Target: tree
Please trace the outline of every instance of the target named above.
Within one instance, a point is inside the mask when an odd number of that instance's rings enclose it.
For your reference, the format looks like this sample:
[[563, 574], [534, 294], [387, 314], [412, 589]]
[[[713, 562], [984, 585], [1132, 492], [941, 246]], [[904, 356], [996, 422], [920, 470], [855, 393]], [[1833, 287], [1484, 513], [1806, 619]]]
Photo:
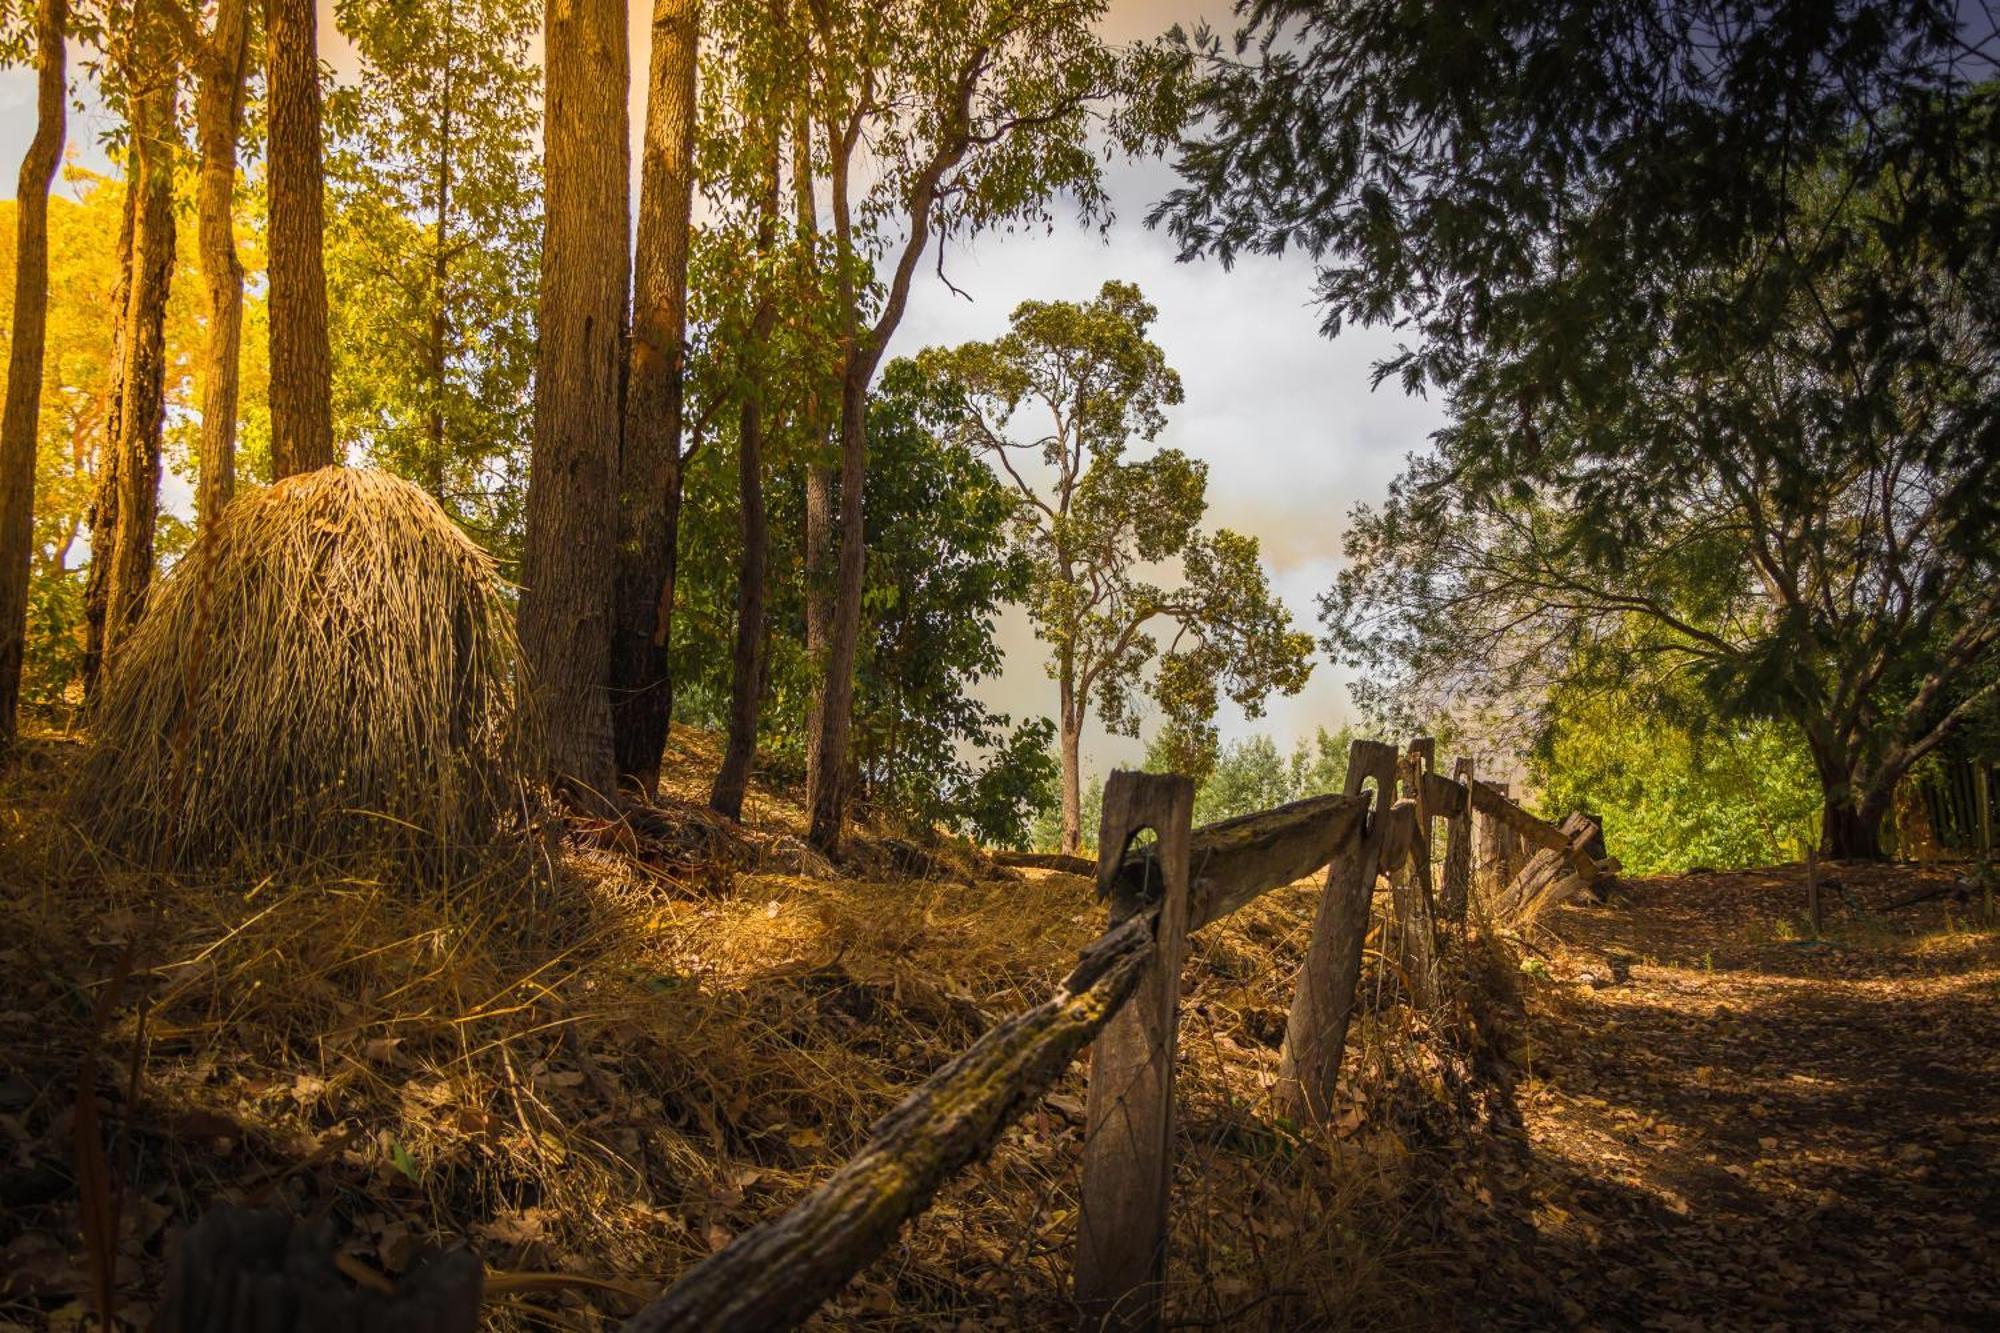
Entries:
[[361, 57], [360, 82], [335, 93], [327, 106], [332, 139], [328, 170], [333, 212], [326, 257], [331, 288], [343, 297], [333, 309], [333, 413], [337, 438], [425, 488], [454, 518], [490, 547], [510, 555], [518, 546], [535, 342], [534, 297], [541, 212], [534, 146], [539, 81], [528, 50], [542, 8], [532, 0], [450, 0], [421, 7], [376, 0], [341, 0], [335, 11]]
[[[1336, 642], [1402, 694], [1488, 691], [1581, 682], [1694, 680], [1723, 719], [1785, 718], [1810, 754], [1824, 794], [1822, 845], [1829, 856], [1874, 857], [1897, 783], [1981, 703], [1981, 692], [1953, 696], [1951, 687], [2000, 653], [2000, 510], [1991, 499], [2000, 433], [1989, 273], [1957, 272], [1935, 236], [1907, 247], [1882, 241], [1880, 195], [1922, 192], [1923, 181], [1891, 179], [1876, 187], [1829, 178], [1800, 220], [1826, 256], [1797, 265], [1777, 258], [1749, 292], [1734, 266], [1683, 275], [1670, 324], [1618, 382], [1534, 412], [1540, 459], [1515, 468], [1507, 494], [1477, 461], [1504, 449], [1519, 420], [1466, 406], [1440, 439], [1442, 458], [1416, 461], [1381, 513], [1362, 516], [1350, 532], [1351, 568], [1326, 606]], [[1990, 164], [1953, 185], [1984, 199], [1964, 214], [1966, 226], [1992, 237], [1998, 192]], [[1998, 129], [1990, 97], [1967, 104], [1974, 134]], [[1887, 280], [1907, 296], [1885, 309], [1876, 299]]]
[[0, 753], [12, 747], [17, 733], [17, 713], [27, 632], [29, 582], [33, 552], [34, 498], [49, 287], [48, 198], [66, 134], [65, 0], [38, 0], [32, 41], [37, 68], [37, 124], [18, 176], [14, 282], [4, 417], [0, 417]]
[[[1208, 737], [1222, 690], [1254, 717], [1272, 689], [1295, 694], [1310, 675], [1311, 638], [1290, 628], [1290, 614], [1271, 592], [1259, 562], [1256, 539], [1224, 530], [1207, 537], [1197, 529], [1205, 509], [1206, 466], [1170, 448], [1135, 461], [1125, 457], [1132, 437], [1150, 441], [1164, 425], [1164, 407], [1181, 401], [1180, 381], [1146, 333], [1157, 313], [1134, 285], [1112, 281], [1089, 303], [1024, 301], [1011, 315], [1010, 332], [996, 341], [925, 353], [926, 364], [957, 391], [956, 430], [1007, 476], [1019, 495], [1017, 539], [1035, 569], [1027, 607], [1052, 656], [1048, 670], [1058, 686], [1063, 788], [1063, 851], [1081, 844], [1079, 741], [1094, 698], [1100, 720], [1115, 734], [1137, 734], [1140, 696], [1149, 693], [1182, 736]], [[1178, 558], [1183, 581], [1172, 590], [1149, 579], [1147, 567]], [[1036, 461], [1049, 480], [1038, 485], [1024, 460]], [[1152, 630], [1171, 630], [1164, 654]], [[1040, 432], [1025, 437], [1008, 434], [1018, 424]], [[1019, 419], [1031, 412], [1040, 426]]]
[[1788, 716], [1812, 748], [1825, 792], [1823, 843], [1830, 855], [1873, 856], [1894, 782], [1958, 723], [1942, 685], [1993, 650], [1995, 407], [1991, 286], [1995, 97], [1966, 83], [1990, 73], [1999, 44], [1990, 13], [1938, 3], [1654, 3], [1619, 8], [1475, 6], [1422, 24], [1397, 23], [1387, 4], [1258, 6], [1233, 56], [1201, 37], [1187, 47], [1208, 129], [1183, 149], [1187, 183], [1161, 209], [1188, 254], [1302, 247], [1318, 258], [1328, 324], [1396, 321], [1413, 339], [1377, 373], [1446, 390], [1454, 420], [1382, 512], [1355, 529], [1357, 561], [1327, 606], [1334, 641], [1414, 688], [1466, 673], [1444, 661], [1494, 662], [1497, 685], [1629, 645], [1612, 663], [1699, 673], [1721, 711]]
[[627, 57], [624, 7], [613, 0], [580, 0], [547, 8], [545, 23], [545, 217], [541, 267], [533, 435], [522, 565], [520, 635], [535, 701], [546, 732], [551, 768], [574, 799], [600, 804], [615, 791], [608, 680], [618, 515], [616, 505], [624, 324], [628, 285]]
[[1698, 865], [1721, 869], [1782, 863], [1794, 859], [1818, 823], [1819, 785], [1809, 756], [1792, 727], [1764, 720], [1714, 721], [1697, 691], [1685, 687], [1661, 696], [1645, 689], [1571, 687], [1558, 692], [1530, 761], [1531, 785], [1540, 789], [1542, 808], [1556, 815], [1583, 808], [1603, 816], [1626, 874], [1672, 874]]
[[206, 528], [230, 501], [235, 481], [244, 273], [235, 242], [234, 195], [250, 53], [251, 18], [248, 0], [217, 0], [212, 27], [204, 34], [176, 0], [164, 0], [162, 12], [177, 29], [198, 80], [195, 115], [198, 167], [196, 194], [200, 264], [206, 290], [208, 327], [199, 376], [202, 387], [197, 498], [197, 524]]
[[683, 390], [695, 145], [699, 5], [696, 0], [654, 0], [646, 124], [642, 154], [634, 302], [619, 472], [619, 535], [610, 679], [617, 774], [649, 798], [656, 789], [673, 706], [669, 656], [682, 487]]
[[[1206, 773], [1199, 776], [1193, 822], [1199, 826], [1274, 807], [1316, 795], [1340, 793], [1344, 788], [1349, 747], [1353, 738], [1350, 727], [1331, 734], [1321, 726], [1310, 741], [1301, 737], [1287, 757], [1270, 737], [1260, 734], [1222, 744], [1214, 753]], [[1181, 772], [1173, 732], [1163, 729], [1148, 748], [1144, 768], [1156, 772]]]
[[331, 414], [331, 367], [324, 258], [324, 186], [319, 69], [314, 0], [266, 0], [269, 345], [273, 474], [278, 479], [336, 463]]
[[[123, 307], [129, 284], [123, 253], [129, 240], [128, 191], [120, 180], [68, 165], [48, 200], [48, 297], [33, 494], [34, 498], [21, 702], [47, 706], [76, 701], [87, 643], [84, 609], [88, 518], [111, 460], [123, 323], [104, 314]], [[177, 264], [165, 317], [167, 416], [176, 422], [191, 422], [198, 408], [190, 377], [205, 337], [199, 274]], [[11, 296], [15, 286], [15, 200], [0, 201], [0, 340], [12, 339]], [[173, 514], [161, 512], [156, 553], [171, 557], [190, 535]], [[172, 447], [188, 436], [186, 428], [168, 436], [169, 458], [193, 480], [189, 459], [175, 459]], [[97, 574], [100, 599], [108, 584], [108, 559], [88, 566]], [[263, 359], [246, 357], [246, 383], [257, 383]]]
[[92, 532], [93, 566], [104, 565], [98, 618], [100, 641], [95, 666], [109, 661], [144, 612], [154, 569], [166, 393], [165, 321], [175, 262], [174, 172], [180, 137], [178, 121], [178, 68], [163, 8], [171, 0], [140, 0], [132, 15], [133, 28], [121, 44], [121, 83], [129, 110], [135, 172], [127, 182], [131, 200], [131, 269], [122, 312], [117, 409]]
[[855, 795], [867, 805], [966, 830], [991, 842], [1025, 841], [1027, 818], [1052, 785], [1046, 755], [1052, 732], [1040, 718], [1018, 726], [972, 697], [974, 688], [1004, 665], [996, 634], [999, 610], [1029, 593], [1030, 562], [1008, 539], [1015, 497], [970, 448], [958, 440], [941, 438], [928, 426], [937, 389], [911, 361], [891, 362], [870, 402], [870, 446], [877, 463], [867, 505], [867, 627], [857, 664], [853, 754]]
[[[808, 508], [809, 643], [823, 664], [808, 764], [809, 839], [824, 852], [836, 849], [842, 824], [856, 653], [861, 639], [868, 390], [905, 309], [917, 266], [934, 236], [964, 238], [1012, 221], [1044, 219], [1049, 199], [1068, 191], [1088, 214], [1103, 207], [1099, 162], [1086, 140], [1095, 113], [1118, 89], [1121, 65], [1095, 31], [1103, 0], [1018, 5], [1011, 0], [954, 0], [946, 4], [814, 3], [806, 52], [808, 116], [830, 193], [832, 264], [838, 316], [838, 476], [813, 472]], [[866, 282], [877, 257], [888, 261], [879, 291]], [[837, 517], [828, 502], [835, 481], [841, 499]], [[870, 151], [865, 173], [855, 171], [864, 144]]]

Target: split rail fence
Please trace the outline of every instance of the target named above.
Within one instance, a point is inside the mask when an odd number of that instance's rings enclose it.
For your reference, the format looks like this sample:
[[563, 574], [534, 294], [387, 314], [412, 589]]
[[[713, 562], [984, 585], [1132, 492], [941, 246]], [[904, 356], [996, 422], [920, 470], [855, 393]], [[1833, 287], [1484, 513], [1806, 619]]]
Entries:
[[[738, 1236], [626, 1323], [627, 1332], [787, 1329], [804, 1320], [877, 1256], [959, 1171], [982, 1158], [1002, 1131], [1048, 1092], [1082, 1050], [1090, 1051], [1074, 1294], [1084, 1329], [1155, 1329], [1161, 1324], [1165, 1291], [1178, 992], [1186, 938], [1272, 890], [1328, 868], [1282, 1044], [1277, 1103], [1298, 1124], [1328, 1119], [1358, 984], [1377, 876], [1389, 879], [1395, 959], [1419, 1006], [1437, 999], [1441, 930], [1463, 927], [1478, 860], [1481, 898], [1500, 919], [1522, 918], [1597, 887], [1618, 865], [1605, 856], [1597, 821], [1579, 813], [1555, 827], [1524, 810], [1460, 759], [1449, 778], [1435, 772], [1435, 742], [1420, 738], [1402, 752], [1377, 741], [1354, 742], [1344, 791], [1190, 830], [1194, 785], [1186, 777], [1120, 772], [1107, 785], [1094, 874], [1108, 924], [1048, 1001], [1000, 1022], [876, 1123], [866, 1146], [791, 1210]], [[1443, 855], [1434, 876], [1433, 825], [1445, 823]]]

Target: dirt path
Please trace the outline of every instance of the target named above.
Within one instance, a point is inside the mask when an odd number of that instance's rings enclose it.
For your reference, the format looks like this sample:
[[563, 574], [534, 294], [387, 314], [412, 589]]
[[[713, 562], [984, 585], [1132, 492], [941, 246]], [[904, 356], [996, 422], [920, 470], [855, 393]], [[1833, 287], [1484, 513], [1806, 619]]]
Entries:
[[1565, 910], [1555, 922], [1548, 976], [1534, 980], [1526, 1057], [1531, 1073], [1515, 1090], [1527, 1147], [1523, 1165], [1487, 1212], [1490, 1238], [1534, 1232], [1530, 1264], [1498, 1262], [1475, 1285], [1463, 1323], [1482, 1326], [1679, 1329], [2000, 1328], [2000, 1026], [2000, 936], [1964, 929], [1968, 908], [1938, 905], [1881, 918], [1875, 911], [1917, 883], [1916, 871], [1844, 870], [1828, 947], [1777, 938], [1784, 913], [1797, 917], [1804, 897], [1796, 871], [1637, 881], [1616, 908]]

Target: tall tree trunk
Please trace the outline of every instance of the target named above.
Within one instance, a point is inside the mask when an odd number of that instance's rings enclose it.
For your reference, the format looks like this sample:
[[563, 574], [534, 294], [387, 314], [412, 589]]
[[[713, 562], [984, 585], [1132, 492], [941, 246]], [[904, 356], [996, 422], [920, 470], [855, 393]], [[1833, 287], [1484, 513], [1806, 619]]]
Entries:
[[[177, 139], [177, 71], [164, 59], [145, 71], [150, 83], [134, 92], [132, 130], [138, 158], [133, 274], [126, 309], [120, 419], [113, 450], [116, 457], [116, 521], [108, 550], [93, 553], [109, 562], [103, 645], [105, 662], [114, 662], [121, 642], [143, 615], [152, 578], [165, 402], [164, 322], [174, 263], [176, 234], [173, 201], [174, 156]], [[164, 40], [148, 49], [167, 50]]]
[[[737, 619], [732, 657], [730, 714], [724, 755], [711, 791], [710, 808], [730, 819], [739, 821], [754, 757], [764, 673], [765, 612], [769, 535], [763, 488], [764, 398], [768, 345], [776, 324], [777, 304], [772, 291], [761, 290], [741, 357], [743, 397], [739, 412], [738, 455], [741, 547], [738, 568]], [[761, 260], [775, 243], [778, 206], [779, 145], [775, 117], [766, 120], [767, 167], [760, 207], [757, 252]], [[799, 144], [794, 151], [803, 153], [807, 146]]]
[[682, 486], [681, 444], [698, 43], [697, 0], [654, 0], [646, 129], [642, 149], [635, 292], [620, 471], [618, 567], [610, 673], [615, 755], [619, 779], [649, 799], [655, 794], [671, 719], [672, 689], [669, 660]]
[[[452, 192], [452, 126], [454, 103], [449, 40], [444, 65], [439, 74], [438, 137], [435, 184], [435, 228], [433, 240], [431, 309], [428, 346], [429, 400], [426, 411], [426, 427], [429, 451], [425, 466], [427, 489], [442, 505], [448, 473], [445, 403], [449, 348], [448, 292], [450, 249], [449, 229]], [[446, 22], [448, 30], [452, 21], [451, 8], [446, 6]]]
[[33, 503], [48, 294], [48, 198], [66, 135], [65, 0], [40, 0], [34, 17], [37, 75], [37, 125], [18, 175], [16, 272], [4, 415], [0, 415], [0, 752], [11, 748], [17, 736], [17, 712], [26, 634], [27, 593], [33, 554]]
[[281, 478], [335, 463], [331, 418], [330, 358], [323, 248], [323, 179], [320, 95], [314, 0], [266, 0], [268, 155], [268, 282], [271, 449], [274, 476]]
[[851, 359], [842, 383], [841, 448], [838, 545], [835, 588], [825, 642], [825, 669], [820, 687], [819, 728], [810, 741], [814, 748], [812, 772], [819, 779], [817, 787], [809, 786], [810, 816], [809, 842], [828, 856], [837, 849], [845, 815], [846, 771], [851, 728], [855, 662], [858, 648], [865, 563], [864, 507], [867, 391], [874, 365], [871, 360]]
[[853, 278], [857, 257], [853, 239], [848, 191], [851, 157], [860, 141], [861, 120], [851, 120], [846, 136], [837, 142], [829, 126], [833, 218], [844, 321], [840, 425], [840, 509], [837, 578], [825, 640], [825, 663], [817, 695], [816, 724], [811, 735], [808, 770], [809, 840], [829, 857], [837, 850], [844, 818], [855, 665], [859, 639], [865, 564], [864, 494], [867, 446], [866, 413], [868, 392], [881, 358], [904, 313], [915, 268], [928, 244], [942, 180], [972, 145], [968, 127], [976, 70], [960, 73], [961, 101], [953, 112], [948, 136], [912, 184], [907, 199], [909, 227], [875, 323], [863, 330]]
[[125, 398], [127, 327], [124, 313], [128, 307], [133, 281], [135, 239], [140, 192], [137, 149], [128, 147], [123, 208], [118, 242], [119, 274], [112, 303], [115, 325], [112, 338], [112, 378], [88, 518], [93, 554], [86, 572], [83, 599], [85, 638], [82, 671], [86, 702], [94, 699], [104, 663], [111, 566], [108, 554], [117, 540], [119, 483], [118, 450]]
[[520, 638], [555, 775], [573, 799], [596, 808], [616, 791], [608, 681], [615, 577], [623, 331], [629, 276], [627, 89], [629, 80], [624, 6], [617, 0], [552, 0], [545, 12], [545, 199], [533, 435], [522, 564]]
[[1061, 830], [1059, 850], [1066, 854], [1076, 855], [1081, 846], [1080, 744], [1081, 711], [1074, 706], [1073, 684], [1066, 671], [1060, 686], [1060, 721], [1059, 732], [1061, 787]]
[[201, 425], [198, 449], [197, 527], [205, 532], [230, 501], [234, 489], [244, 271], [236, 247], [233, 225], [233, 193], [236, 177], [249, 37], [248, 0], [218, 0], [214, 26], [199, 59], [200, 83], [196, 99], [196, 134], [199, 157], [197, 192], [198, 243], [207, 302], [208, 324], [199, 376], [201, 387]]

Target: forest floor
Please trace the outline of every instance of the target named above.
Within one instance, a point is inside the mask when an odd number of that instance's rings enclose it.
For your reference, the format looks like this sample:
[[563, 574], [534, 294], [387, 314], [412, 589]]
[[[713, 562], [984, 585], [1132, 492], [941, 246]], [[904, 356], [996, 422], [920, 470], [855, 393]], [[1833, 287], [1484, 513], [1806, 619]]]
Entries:
[[1469, 1208], [1466, 1234], [1483, 1243], [1467, 1324], [1662, 1329], [2000, 1328], [2000, 939], [1967, 926], [1980, 904], [1947, 899], [1883, 914], [1896, 898], [1963, 873], [1965, 868], [1835, 866], [1824, 941], [1805, 939], [1803, 871], [1794, 867], [1628, 881], [1609, 908], [1568, 908], [1549, 920], [1548, 979], [1530, 989], [1528, 1046], [1514, 1095], [1521, 1119], [1515, 1154], [1503, 1155], [1498, 1206]]
[[[964, 844], [878, 828], [857, 835], [837, 867], [800, 843], [801, 812], [780, 793], [757, 789], [740, 830], [701, 810], [713, 741], [678, 729], [668, 796], [649, 830], [585, 826], [438, 891], [351, 866], [177, 877], [119, 863], [60, 797], [75, 744], [51, 737], [0, 781], [0, 1330], [89, 1328], [93, 1265], [106, 1266], [124, 1326], [146, 1326], [176, 1231], [220, 1200], [333, 1217], [353, 1272], [396, 1275], [434, 1245], [470, 1245], [487, 1264], [493, 1328], [604, 1329], [747, 1227], [781, 1212], [860, 1147], [875, 1119], [995, 1021], [1042, 999], [1104, 920], [1085, 879], [1002, 867]], [[1889, 913], [1888, 902], [1963, 868], [1841, 867], [1822, 946], [1799, 941], [1799, 868], [1626, 881], [1609, 906], [1561, 908], [1523, 938], [1474, 933], [1448, 951], [1468, 999], [1445, 1014], [1415, 1016], [1371, 961], [1334, 1126], [1304, 1134], [1273, 1114], [1268, 1091], [1318, 886], [1282, 888], [1193, 938], [1183, 982], [1169, 1324], [1234, 1329], [2000, 1327], [1990, 1236], [2000, 1217], [2000, 937], [1966, 924], [1976, 906], [1945, 899]], [[1020, 1330], [1069, 1327], [1084, 1079], [1076, 1068], [813, 1321], [827, 1329]], [[85, 1241], [82, 1181], [102, 1172], [118, 1210], [107, 1239]]]

